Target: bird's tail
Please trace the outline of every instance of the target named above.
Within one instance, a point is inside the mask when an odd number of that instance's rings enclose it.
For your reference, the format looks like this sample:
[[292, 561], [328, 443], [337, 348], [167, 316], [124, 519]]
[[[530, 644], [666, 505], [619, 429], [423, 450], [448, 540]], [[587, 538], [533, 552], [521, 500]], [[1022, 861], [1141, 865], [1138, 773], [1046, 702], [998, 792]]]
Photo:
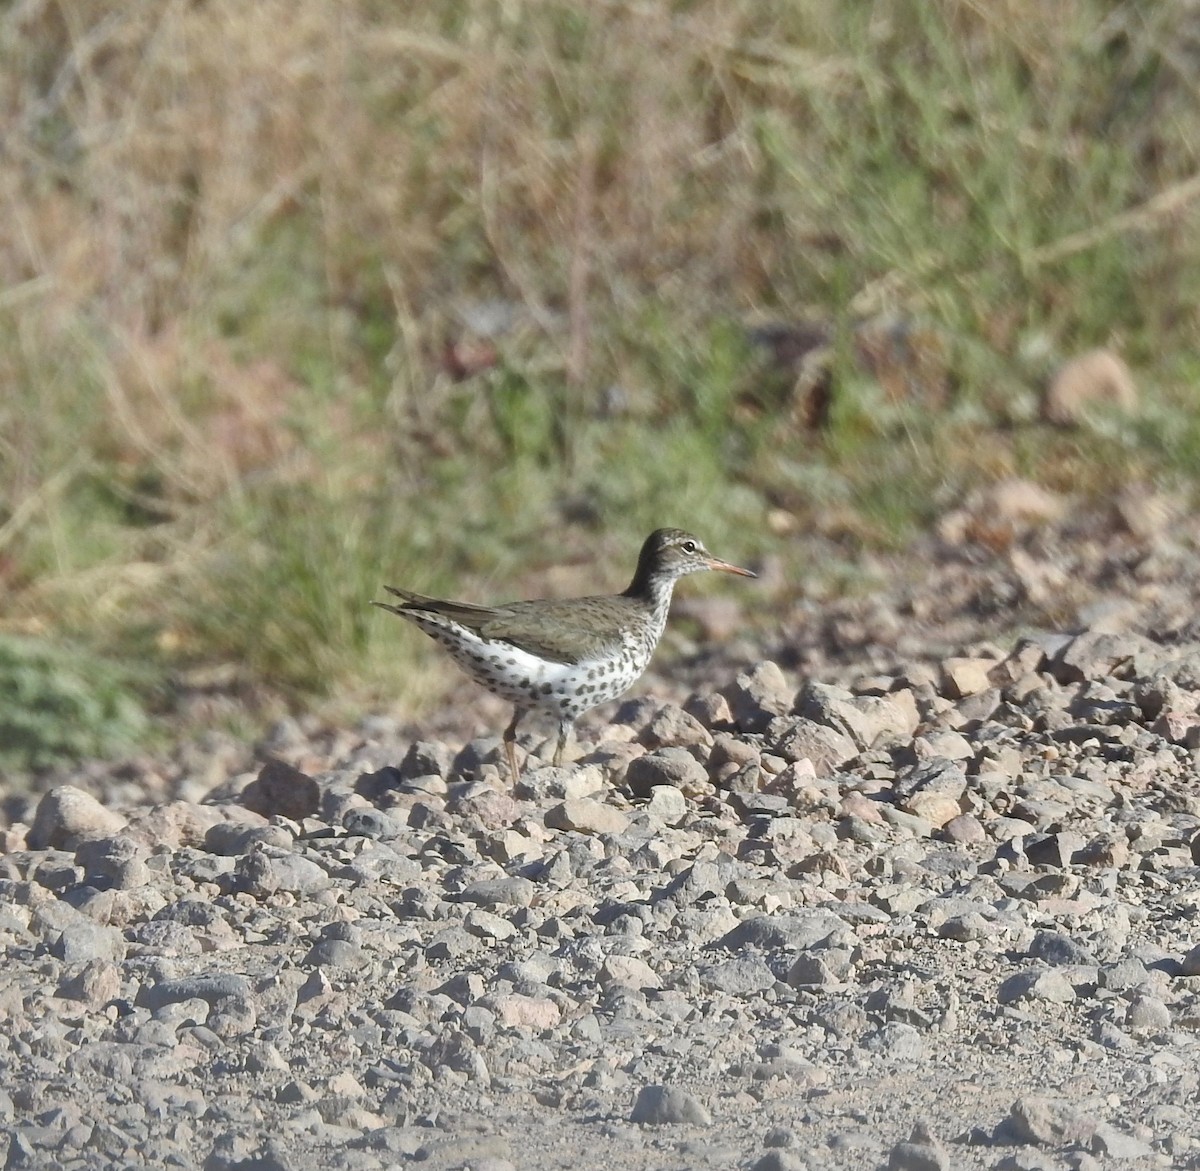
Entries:
[[385, 591], [401, 599], [404, 605], [397, 605], [386, 602], [372, 601], [371, 604], [405, 617], [405, 610], [416, 609], [425, 609], [436, 604], [436, 600], [414, 592], [391, 586], [385, 586]]
[[371, 600], [370, 604], [399, 615], [404, 616], [403, 608], [386, 602]]

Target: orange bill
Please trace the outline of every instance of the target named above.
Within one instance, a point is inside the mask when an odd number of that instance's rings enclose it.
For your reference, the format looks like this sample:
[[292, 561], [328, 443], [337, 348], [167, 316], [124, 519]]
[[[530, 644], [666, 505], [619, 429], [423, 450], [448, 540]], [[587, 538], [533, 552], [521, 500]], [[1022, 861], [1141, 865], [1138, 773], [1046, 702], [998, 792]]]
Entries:
[[753, 578], [758, 576], [753, 571], [737, 566], [717, 558], [710, 557], [707, 562], [707, 568], [711, 570], [729, 573], [736, 575]]

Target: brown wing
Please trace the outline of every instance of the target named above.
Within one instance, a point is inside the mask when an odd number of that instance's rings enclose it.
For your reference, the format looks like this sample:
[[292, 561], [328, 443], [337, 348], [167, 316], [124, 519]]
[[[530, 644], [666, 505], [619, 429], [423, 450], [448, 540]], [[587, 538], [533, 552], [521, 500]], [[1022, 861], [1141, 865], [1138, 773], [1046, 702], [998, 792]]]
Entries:
[[479, 622], [495, 612], [496, 608], [433, 598], [414, 592], [391, 586], [384, 586], [387, 592], [404, 600], [404, 605], [397, 607], [383, 606], [399, 613], [407, 609], [440, 614], [469, 628], [477, 630]]
[[557, 662], [566, 663], [598, 657], [620, 645], [620, 630], [631, 617], [631, 601], [620, 596], [557, 600], [549, 599], [517, 602], [490, 607], [431, 598], [395, 587], [386, 587], [389, 592], [404, 599], [404, 605], [395, 607], [383, 606], [405, 617], [405, 610], [435, 614], [466, 627], [484, 638], [506, 642], [528, 653]]

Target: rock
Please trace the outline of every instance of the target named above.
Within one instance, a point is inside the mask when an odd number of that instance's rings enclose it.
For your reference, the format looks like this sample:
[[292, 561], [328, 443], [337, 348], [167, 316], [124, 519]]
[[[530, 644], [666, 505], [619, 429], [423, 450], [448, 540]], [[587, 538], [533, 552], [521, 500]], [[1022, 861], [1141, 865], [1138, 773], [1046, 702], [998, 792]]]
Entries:
[[[934, 828], [932, 823], [924, 817], [886, 804], [880, 807], [881, 815], [887, 823], [910, 837], [923, 838], [931, 836]], [[935, 801], [931, 809], [932, 812], [938, 812], [938, 805]], [[948, 800], [947, 796], [934, 794], [942, 801]]]
[[948, 1171], [951, 1164], [947, 1153], [934, 1134], [927, 1120], [919, 1118], [914, 1124], [909, 1141], [897, 1144], [890, 1152], [888, 1166], [890, 1171]]
[[1064, 868], [1071, 866], [1087, 844], [1082, 834], [1070, 831], [1065, 831], [1028, 838], [1024, 847], [1026, 856], [1031, 864]]
[[518, 818], [518, 806], [516, 800], [507, 793], [498, 792], [489, 784], [478, 782], [470, 782], [452, 787], [447, 805], [447, 810], [468, 820], [475, 825], [489, 829], [499, 829], [509, 826]]
[[552, 800], [575, 800], [601, 792], [605, 787], [604, 772], [595, 765], [560, 767], [549, 765], [536, 768], [525, 768], [516, 790], [517, 795], [523, 798], [540, 802]]
[[711, 1116], [702, 1104], [689, 1093], [679, 1088], [662, 1085], [647, 1085], [639, 1091], [630, 1116], [630, 1121], [636, 1124], [651, 1126], [679, 1124], [689, 1124], [707, 1127], [712, 1124]]
[[285, 855], [270, 857], [270, 872], [277, 889], [307, 896], [313, 895], [329, 888], [333, 882], [326, 870], [315, 861], [301, 855], [289, 852]]
[[125, 959], [125, 940], [115, 928], [95, 923], [81, 914], [73, 914], [56, 929], [50, 926], [44, 933], [50, 954], [68, 965], [106, 960], [119, 961]]
[[636, 988], [658, 988], [661, 984], [659, 976], [646, 962], [634, 956], [618, 955], [613, 954], [606, 957], [598, 972], [597, 979], [602, 987], [612, 983], [629, 985]]
[[1116, 517], [1131, 535], [1142, 541], [1160, 543], [1185, 506], [1179, 494], [1158, 492], [1142, 482], [1125, 485], [1114, 502]]
[[1071, 1103], [1061, 1100], [1037, 1096], [1019, 1098], [1011, 1107], [1009, 1115], [1001, 1122], [1000, 1130], [1005, 1140], [1044, 1145], [1056, 1145], [1068, 1143], [1088, 1144], [1095, 1133], [1098, 1124], [1095, 1118], [1079, 1110]]
[[481, 945], [479, 937], [473, 936], [461, 927], [455, 926], [435, 934], [429, 941], [425, 949], [426, 958], [439, 962], [457, 960], [476, 952]]
[[888, 1171], [949, 1171], [951, 1163], [945, 1150], [930, 1144], [910, 1142], [902, 1142], [894, 1146], [890, 1151], [887, 1165]]
[[1197, 944], [1188, 951], [1181, 960], [1180, 969], [1181, 974], [1185, 976], [1200, 976], [1200, 944]]
[[612, 719], [613, 725], [623, 726], [629, 729], [631, 735], [637, 735], [649, 724], [660, 708], [660, 704], [649, 696], [634, 696], [621, 701]]
[[701, 968], [698, 973], [701, 986], [734, 996], [747, 996], [773, 987], [776, 981], [774, 975], [762, 960], [754, 956], [744, 956]]
[[121, 986], [120, 970], [111, 961], [103, 959], [92, 959], [85, 962], [82, 968], [61, 982], [55, 994], [60, 998], [82, 1002], [94, 1010], [118, 997]]
[[262, 850], [254, 849], [237, 859], [234, 871], [240, 889], [253, 897], [261, 899], [268, 898], [280, 889], [281, 882], [270, 856]]
[[1054, 1003], [1072, 1003], [1075, 999], [1075, 990], [1066, 977], [1056, 970], [1036, 968], [1014, 974], [1002, 982], [997, 994], [998, 1001], [1002, 1004], [1010, 1004], [1025, 1000], [1042, 1000]]
[[273, 1166], [262, 1159], [249, 1138], [239, 1133], [227, 1132], [217, 1136], [202, 1166], [202, 1171], [240, 1171], [244, 1168], [251, 1168], [256, 1171], [283, 1171], [287, 1164], [277, 1164]]
[[1133, 997], [1129, 1004], [1126, 1015], [1126, 1024], [1132, 1030], [1158, 1031], [1169, 1029], [1172, 1023], [1170, 1010], [1160, 998], [1147, 994], [1140, 994]]
[[943, 921], [936, 929], [939, 937], [964, 942], [985, 939], [995, 935], [997, 930], [992, 921], [979, 912], [970, 911], [959, 915], [953, 915]]
[[698, 795], [709, 791], [709, 781], [707, 771], [687, 749], [675, 747], [659, 749], [630, 761], [624, 780], [635, 797], [649, 797], [656, 786], [672, 786], [686, 795]]
[[1144, 964], [1134, 956], [1123, 960], [1103, 966], [1099, 972], [1099, 984], [1109, 991], [1122, 992], [1142, 985], [1148, 981], [1149, 974]]
[[1047, 421], [1060, 426], [1078, 426], [1091, 411], [1098, 406], [1115, 410], [1126, 415], [1134, 413], [1138, 406], [1138, 393], [1128, 366], [1120, 356], [1108, 349], [1095, 349], [1072, 359], [1061, 367], [1047, 388], [1042, 405], [1042, 414]]
[[214, 1003], [205, 1026], [218, 1037], [228, 1040], [245, 1036], [253, 1031], [257, 1023], [257, 1016], [253, 1000], [248, 996], [228, 996], [220, 999]]
[[1068, 684], [1109, 677], [1118, 666], [1140, 656], [1161, 657], [1161, 653], [1147, 640], [1137, 635], [1085, 631], [1066, 643], [1049, 665], [1059, 683]]
[[688, 748], [694, 746], [711, 747], [714, 738], [704, 724], [681, 708], [672, 704], [666, 704], [659, 708], [651, 720], [637, 737], [638, 742], [653, 750], [668, 747]]
[[952, 817], [942, 825], [941, 829], [946, 840], [961, 845], [972, 845], [980, 843], [986, 840], [986, 833], [982, 824], [974, 814], [960, 814]]
[[1154, 1153], [1150, 1145], [1133, 1136], [1121, 1132], [1107, 1123], [1101, 1122], [1096, 1126], [1090, 1142], [1091, 1149], [1095, 1154], [1115, 1160], [1151, 1159]]
[[729, 806], [737, 812], [745, 822], [759, 819], [784, 818], [790, 814], [791, 808], [788, 798], [781, 794], [751, 790], [731, 790], [728, 797]]
[[752, 1171], [807, 1171], [808, 1165], [790, 1151], [774, 1149], [767, 1152], [751, 1165]]
[[964, 795], [967, 785], [965, 773], [958, 762], [935, 756], [918, 764], [896, 780], [893, 790], [895, 798], [906, 808], [909, 801], [917, 794], [940, 794], [957, 802]]
[[353, 972], [365, 969], [370, 962], [360, 946], [348, 940], [327, 938], [317, 941], [300, 962], [303, 967]]
[[906, 798], [903, 803], [903, 810], [924, 822], [933, 829], [940, 829], [959, 817], [962, 811], [959, 800], [946, 792], [923, 790], [915, 793]]
[[715, 734], [725, 734], [734, 727], [733, 716], [726, 698], [717, 692], [690, 695], [683, 705], [685, 711], [696, 719], [707, 729]]
[[176, 979], [163, 980], [149, 986], [143, 986], [137, 1001], [154, 1012], [166, 1005], [193, 999], [203, 1000], [212, 1006], [229, 997], [247, 1000], [251, 997], [251, 990], [247, 979], [243, 975], [232, 973], [200, 974]]
[[761, 661], [750, 672], [737, 675], [734, 683], [721, 692], [728, 703], [731, 715], [737, 726], [743, 732], [763, 732], [774, 717], [788, 714], [792, 709], [795, 691], [787, 682], [777, 664], [770, 661]]
[[645, 808], [647, 814], [656, 821], [665, 826], [677, 826], [684, 822], [688, 815], [688, 804], [681, 792], [672, 786], [655, 786], [651, 791], [650, 799]]
[[758, 745], [749, 742], [743, 738], [719, 732], [714, 738], [713, 746], [708, 758], [708, 770], [715, 779], [738, 773], [749, 765], [758, 767], [761, 763], [761, 751]]
[[278, 759], [270, 759], [261, 769], [256, 779], [246, 786], [241, 795], [242, 805], [266, 818], [281, 816], [296, 822], [317, 815], [320, 799], [320, 789], [316, 781], [298, 769]]
[[865, 1039], [864, 1045], [868, 1052], [885, 1056], [888, 1060], [913, 1061], [921, 1061], [925, 1055], [925, 1044], [917, 1028], [904, 1022], [890, 1021], [884, 1025], [876, 1032]]
[[32, 826], [27, 835], [28, 847], [33, 850], [57, 849], [74, 851], [81, 842], [111, 837], [119, 832], [126, 824], [125, 818], [101, 805], [95, 798], [79, 789], [68, 785], [61, 785], [47, 791], [39, 801]]
[[503, 1163], [512, 1166], [514, 1156], [512, 1148], [507, 1140], [500, 1136], [468, 1134], [424, 1141], [412, 1154], [411, 1162], [426, 1163], [432, 1168], [484, 1171], [490, 1162], [493, 1171], [502, 1171]]
[[816, 1086], [826, 1081], [826, 1074], [791, 1047], [774, 1043], [760, 1045], [761, 1060], [747, 1063], [735, 1070], [739, 1076], [748, 1076], [758, 1082], [780, 1080], [790, 1083], [793, 1088]]
[[[976, 753], [976, 747], [967, 737], [956, 731], [944, 729], [934, 729], [914, 738], [912, 748], [919, 762], [931, 762], [939, 758], [951, 763], [971, 761]], [[962, 709], [960, 704], [956, 711]]]
[[1077, 965], [1084, 966], [1096, 964], [1096, 958], [1090, 950], [1064, 933], [1050, 930], [1039, 930], [1034, 935], [1028, 949], [1029, 957], [1052, 966]]
[[201, 846], [209, 829], [223, 819], [217, 809], [180, 800], [132, 811], [124, 833], [150, 850], [197, 848]]
[[802, 953], [792, 964], [788, 971], [786, 979], [787, 984], [793, 988], [812, 987], [834, 987], [840, 982], [819, 953]]
[[768, 731], [770, 751], [789, 762], [810, 761], [817, 778], [831, 776], [840, 765], [858, 755], [859, 750], [854, 740], [833, 728], [808, 719], [790, 717], [771, 723]]
[[509, 920], [481, 909], [470, 910], [463, 920], [463, 928], [472, 934], [496, 942], [506, 940], [517, 934], [517, 930]]
[[556, 1028], [561, 1020], [562, 1010], [554, 1001], [544, 997], [534, 997], [516, 993], [506, 993], [484, 997], [480, 1004], [494, 1013], [498, 1022], [505, 1027], [529, 1028], [540, 1032]]
[[[379, 770], [360, 774], [355, 782], [354, 789], [355, 794], [374, 804], [386, 804], [395, 799], [394, 795], [405, 789], [405, 779], [411, 779], [402, 777], [400, 770], [392, 766], [387, 766]], [[440, 775], [437, 780], [444, 784]]]
[[406, 828], [404, 821], [393, 813], [373, 808], [350, 808], [342, 816], [342, 826], [350, 836], [359, 836], [379, 841], [391, 840], [401, 836]]
[[806, 949], [822, 943], [835, 933], [847, 929], [847, 923], [832, 912], [821, 910], [812, 910], [792, 915], [758, 916], [744, 920], [719, 940], [717, 945], [732, 950], [739, 951], [748, 946], [766, 950], [780, 948], [799, 950]]
[[528, 879], [517, 876], [509, 876], [504, 878], [488, 879], [473, 883], [464, 888], [457, 896], [458, 901], [471, 903], [484, 907], [529, 907], [535, 892], [534, 884]]
[[700, 899], [707, 899], [711, 896], [724, 893], [728, 883], [728, 869], [722, 869], [712, 862], [698, 862], [680, 871], [655, 897], [659, 899], [669, 899], [679, 906], [686, 906]]
[[629, 817], [617, 808], [589, 798], [566, 800], [546, 811], [545, 824], [549, 829], [570, 830], [586, 834], [621, 834], [629, 827]]
[[207, 851], [226, 857], [235, 857], [248, 853], [255, 847], [269, 847], [282, 854], [290, 851], [295, 841], [293, 833], [282, 825], [244, 824], [226, 821], [212, 826], [205, 834], [204, 846]]
[[842, 689], [810, 681], [801, 691], [797, 699], [797, 710], [800, 716], [821, 725], [827, 726], [848, 737], [860, 750], [868, 748], [884, 735], [911, 735], [920, 720], [914, 696], [910, 690], [882, 696], [855, 696]]
[[953, 699], [962, 699], [986, 691], [991, 685], [989, 673], [996, 665], [996, 660], [964, 657], [952, 657], [944, 660], [941, 665], [944, 693]]
[[411, 780], [417, 777], [434, 776], [444, 779], [450, 775], [454, 754], [446, 744], [436, 741], [417, 740], [410, 745], [396, 772], [396, 780], [402, 782]]
[[1067, 504], [1063, 497], [1032, 481], [1013, 478], [1001, 481], [986, 490], [983, 505], [985, 512], [999, 521], [1019, 528], [1034, 525], [1045, 525], [1058, 520], [1066, 514]]
[[81, 843], [75, 852], [75, 862], [84, 869], [85, 881], [118, 889], [130, 889], [146, 886], [150, 881], [150, 874], [145, 863], [149, 850], [131, 835], [123, 833], [114, 837], [94, 839]]

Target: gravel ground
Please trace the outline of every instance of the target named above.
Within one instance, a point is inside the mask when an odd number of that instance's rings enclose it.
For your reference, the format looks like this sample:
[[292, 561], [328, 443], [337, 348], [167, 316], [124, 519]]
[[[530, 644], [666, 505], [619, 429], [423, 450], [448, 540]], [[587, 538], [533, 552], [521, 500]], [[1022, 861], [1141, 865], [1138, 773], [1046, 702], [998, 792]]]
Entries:
[[502, 726], [506, 709], [475, 692], [444, 721], [415, 729], [381, 714], [336, 731], [288, 721], [253, 748], [214, 735], [162, 759], [82, 767], [27, 804], [11, 800], [0, 854], [0, 1143], [10, 1167], [53, 1168], [528, 1168], [1200, 1168], [1200, 633], [1193, 626], [1200, 555], [1195, 530], [1128, 517], [1013, 531], [987, 545], [944, 532], [857, 599], [804, 604], [756, 644], [738, 636], [722, 603], [684, 604], [717, 654], [691, 654], [677, 637], [671, 675], [647, 677], [628, 702], [589, 717], [569, 768], [542, 764], [552, 745], [535, 733], [521, 786], [509, 791], [495, 734], [463, 743], [455, 731]]

